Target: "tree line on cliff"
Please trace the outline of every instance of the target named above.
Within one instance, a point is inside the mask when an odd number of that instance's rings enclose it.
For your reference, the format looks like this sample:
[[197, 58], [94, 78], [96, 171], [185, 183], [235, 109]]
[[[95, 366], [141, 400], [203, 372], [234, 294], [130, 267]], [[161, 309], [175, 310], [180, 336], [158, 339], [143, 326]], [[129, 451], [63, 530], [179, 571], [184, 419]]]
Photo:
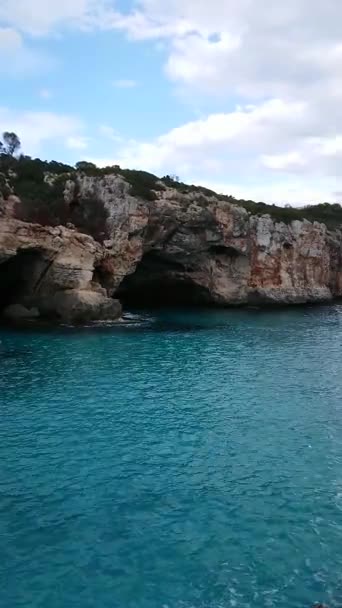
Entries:
[[118, 165], [101, 168], [87, 161], [80, 161], [74, 167], [57, 161], [45, 161], [19, 153], [21, 146], [20, 138], [13, 132], [5, 132], [0, 143], [0, 194], [5, 198], [12, 194], [16, 195], [22, 200], [18, 214], [20, 219], [52, 226], [71, 223], [81, 230], [90, 234], [101, 241], [107, 237], [106, 226], [108, 214], [102, 202], [94, 199], [82, 200], [81, 206], [75, 197], [74, 204], [66, 205], [64, 199], [64, 191], [66, 179], [76, 179], [77, 172], [81, 172], [89, 176], [99, 177], [108, 174], [120, 174], [130, 185], [130, 194], [148, 201], [156, 200], [158, 191], [170, 186], [181, 195], [196, 191], [198, 202], [206, 205], [208, 197], [214, 197], [245, 208], [248, 212], [254, 215], [268, 214], [277, 221], [288, 222], [305, 219], [326, 223], [329, 228], [342, 227], [342, 208], [340, 204], [321, 203], [300, 208], [295, 208], [288, 206], [278, 206], [250, 200], [237, 199], [233, 196], [218, 194], [204, 187], [182, 183], [176, 176], [167, 175], [161, 178], [147, 172], [120, 168]]

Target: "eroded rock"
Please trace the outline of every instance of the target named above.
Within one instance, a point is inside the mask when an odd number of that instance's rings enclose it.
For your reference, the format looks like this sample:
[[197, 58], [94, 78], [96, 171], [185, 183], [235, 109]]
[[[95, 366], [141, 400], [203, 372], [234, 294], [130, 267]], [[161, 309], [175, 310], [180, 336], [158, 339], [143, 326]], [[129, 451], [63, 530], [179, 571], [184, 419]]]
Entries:
[[101, 319], [114, 319], [121, 315], [120, 305], [111, 298], [96, 276], [96, 268], [108, 254], [105, 250], [89, 236], [62, 227], [54, 228], [30, 224], [10, 219], [2, 219], [0, 223], [0, 312], [8, 318], [32, 318], [32, 310], [40, 316], [58, 320], [66, 320], [73, 322]]
[[221, 200], [194, 192], [183, 194], [170, 187], [156, 193], [156, 200], [147, 202], [131, 196], [128, 188], [121, 176], [115, 175], [93, 177], [78, 175], [79, 199], [95, 196], [101, 199], [109, 214], [108, 226], [111, 238], [105, 243], [111, 254], [111, 287], [118, 296], [135, 304], [144, 303], [150, 305], [159, 299], [161, 303], [192, 303], [213, 304], [222, 306], [252, 304], [286, 305], [329, 301], [342, 295], [342, 239], [340, 230], [329, 232], [324, 224], [296, 221], [289, 224], [274, 221], [270, 216], [251, 216], [242, 208]]
[[41, 308], [45, 316], [57, 316], [61, 321], [71, 323], [82, 323], [90, 321], [116, 320], [121, 314], [121, 307], [120, 302], [95, 291], [79, 290], [70, 290], [60, 291], [54, 294], [54, 296], [42, 301]]
[[[194, 192], [182, 193], [166, 186], [156, 192], [155, 200], [148, 201], [132, 196], [129, 185], [121, 175], [113, 174], [90, 177], [78, 172], [64, 186], [65, 203], [71, 205], [77, 196], [77, 204], [82, 206], [82, 201], [100, 200], [108, 212], [107, 233], [103, 246], [72, 228], [49, 228], [25, 223], [6, 217], [0, 220], [0, 284], [2, 291], [0, 302], [2, 309], [14, 302], [47, 311], [46, 302], [61, 302], [59, 294], [63, 292], [65, 307], [85, 309], [88, 304], [91, 319], [95, 309], [101, 316], [115, 314], [114, 309], [104, 300], [114, 297], [135, 305], [203, 304], [221, 306], [260, 305], [282, 305], [327, 302], [342, 295], [342, 235], [341, 230], [329, 231], [324, 224], [296, 220], [289, 224], [277, 222], [269, 216], [252, 216], [243, 208], [216, 197]], [[98, 296], [93, 302], [84, 293], [96, 293], [105, 298], [100, 305]], [[61, 315], [54, 303], [48, 314]]]

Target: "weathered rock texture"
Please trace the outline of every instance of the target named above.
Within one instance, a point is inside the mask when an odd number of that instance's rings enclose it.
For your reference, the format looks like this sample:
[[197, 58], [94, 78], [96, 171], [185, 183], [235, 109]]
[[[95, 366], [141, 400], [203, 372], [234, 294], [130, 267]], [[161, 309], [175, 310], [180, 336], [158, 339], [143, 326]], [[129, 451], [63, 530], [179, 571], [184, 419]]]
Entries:
[[[109, 213], [108, 227], [111, 237], [106, 244], [112, 256], [108, 261], [107, 285], [122, 298], [137, 304], [195, 303], [220, 305], [267, 304], [290, 304], [327, 301], [342, 295], [342, 233], [338, 230], [331, 233], [324, 224], [296, 221], [291, 224], [277, 223], [268, 216], [250, 216], [245, 209], [213, 197], [206, 197], [199, 193], [181, 194], [170, 187], [157, 192], [157, 200], [149, 202], [130, 196], [128, 184], [119, 176], [87, 177], [79, 174], [76, 187], [80, 201], [93, 197], [102, 200]], [[66, 201], [72, 201], [75, 184], [68, 181], [66, 188]]]
[[108, 213], [107, 229], [108, 239], [101, 245], [88, 236], [67, 228], [51, 228], [19, 222], [13, 218], [12, 208], [0, 218], [0, 306], [2, 310], [14, 304], [20, 304], [30, 311], [37, 308], [41, 315], [73, 321], [114, 318], [119, 315], [119, 306], [113, 296], [133, 305], [152, 305], [193, 304], [225, 306], [326, 302], [342, 295], [342, 234], [338, 229], [331, 233], [324, 224], [296, 221], [290, 224], [278, 223], [268, 216], [252, 216], [244, 209], [213, 196], [206, 196], [197, 192], [182, 194], [172, 188], [164, 187], [156, 193], [156, 199], [150, 202], [130, 195], [130, 185], [118, 174], [90, 177], [80, 173], [65, 181], [65, 205], [82, 205], [82, 201], [96, 200], [102, 202]]
[[32, 318], [39, 316], [73, 322], [89, 320], [117, 318], [120, 314], [120, 304], [108, 296], [107, 292], [96, 278], [96, 269], [106, 257], [106, 251], [90, 237], [62, 227], [54, 228], [25, 223], [6, 217], [0, 220], [0, 309], [5, 317], [12, 319]]

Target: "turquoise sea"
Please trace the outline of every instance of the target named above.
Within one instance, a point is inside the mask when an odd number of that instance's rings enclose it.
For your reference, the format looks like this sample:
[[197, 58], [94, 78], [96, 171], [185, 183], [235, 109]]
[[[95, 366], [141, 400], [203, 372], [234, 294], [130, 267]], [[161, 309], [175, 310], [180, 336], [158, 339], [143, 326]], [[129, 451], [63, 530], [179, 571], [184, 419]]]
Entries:
[[342, 606], [342, 306], [272, 311], [171, 311], [130, 314], [119, 324], [78, 329], [0, 330], [0, 606], [4, 608], [309, 608], [316, 601], [323, 601], [331, 607]]

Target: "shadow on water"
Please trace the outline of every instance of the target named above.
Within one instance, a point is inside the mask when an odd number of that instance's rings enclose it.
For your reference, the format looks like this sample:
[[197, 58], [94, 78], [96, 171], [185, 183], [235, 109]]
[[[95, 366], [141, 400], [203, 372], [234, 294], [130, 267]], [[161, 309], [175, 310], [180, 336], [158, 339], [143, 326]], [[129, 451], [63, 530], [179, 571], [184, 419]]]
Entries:
[[[270, 325], [276, 326], [298, 318], [298, 311], [304, 319], [310, 319], [322, 314], [323, 309], [331, 319], [331, 321], [341, 322], [342, 304], [336, 305], [320, 306], [315, 305], [309, 306], [276, 307], [260, 308], [255, 307], [237, 308], [204, 308], [198, 307], [193, 309], [189, 308], [180, 309], [174, 308], [166, 308], [155, 311], [140, 310], [126, 311], [121, 320], [110, 326], [116, 331], [135, 332], [145, 331], [158, 332], [180, 332], [222, 330], [234, 329], [237, 324], [247, 325], [251, 322], [263, 324], [267, 320]], [[99, 323], [92, 326], [99, 328]]]
[[0, 328], [3, 338], [0, 342], [0, 358], [9, 357], [27, 356], [28, 352], [8, 349], [6, 345], [6, 336], [10, 337], [14, 333], [27, 333], [73, 336], [71, 335], [93, 332], [114, 333], [114, 334], [150, 332], [157, 333], [181, 333], [220, 330], [228, 331], [241, 324], [247, 328], [250, 322], [263, 324], [266, 320], [269, 326], [277, 326], [291, 321], [294, 317], [298, 318], [298, 311], [302, 316], [303, 320], [313, 319], [324, 310], [331, 321], [341, 322], [342, 304], [324, 305], [256, 308], [258, 307], [234, 308], [207, 308], [203, 307], [189, 308], [165, 308], [156, 310], [140, 309], [125, 310], [121, 319], [113, 321], [92, 322], [82, 325], [52, 324], [48, 322], [36, 321], [23, 322], [12, 324], [2, 324]]

